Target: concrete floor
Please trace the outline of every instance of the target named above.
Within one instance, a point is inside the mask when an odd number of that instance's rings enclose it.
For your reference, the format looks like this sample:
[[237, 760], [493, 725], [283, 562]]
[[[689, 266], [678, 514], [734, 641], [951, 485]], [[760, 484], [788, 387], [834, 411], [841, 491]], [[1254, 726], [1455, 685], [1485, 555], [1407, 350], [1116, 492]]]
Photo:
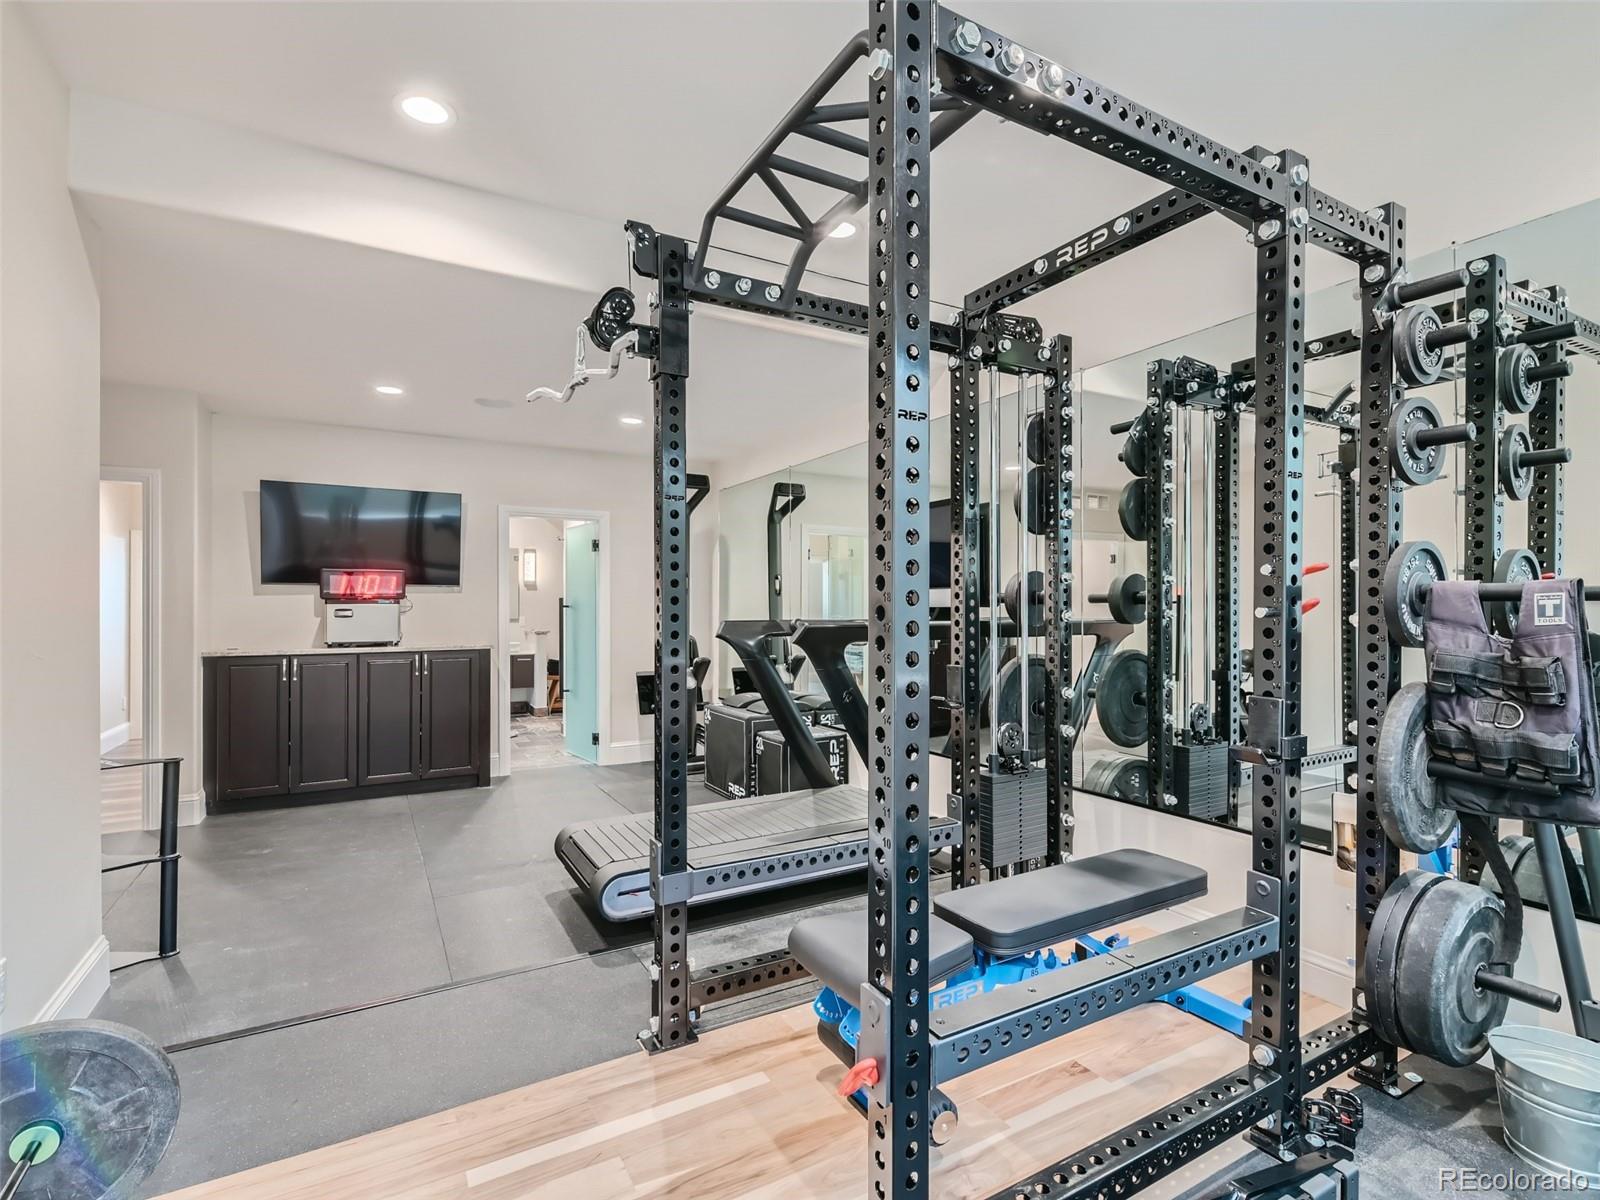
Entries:
[[[184, 1093], [178, 1135], [143, 1195], [152, 1196], [629, 1053], [648, 1015], [649, 922], [615, 926], [593, 915], [552, 853], [555, 833], [568, 822], [649, 809], [653, 786], [648, 766], [581, 766], [517, 772], [487, 788], [221, 814], [181, 833], [180, 956], [119, 971], [95, 1015], [136, 1026], [173, 1051]], [[860, 879], [849, 877], [761, 903], [697, 910], [692, 948], [702, 966], [778, 946], [801, 911], [862, 904]], [[113, 947], [150, 945], [156, 917], [156, 871], [106, 877], [105, 926]], [[749, 1001], [745, 1010], [808, 1001], [812, 989], [804, 985]], [[119, 834], [104, 839], [110, 852], [140, 847], [147, 834]]]

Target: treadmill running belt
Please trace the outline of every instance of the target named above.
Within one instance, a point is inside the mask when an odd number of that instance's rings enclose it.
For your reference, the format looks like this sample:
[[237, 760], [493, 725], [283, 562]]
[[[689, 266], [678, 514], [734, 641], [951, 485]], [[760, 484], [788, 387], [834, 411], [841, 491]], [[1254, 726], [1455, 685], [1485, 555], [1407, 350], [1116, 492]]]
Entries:
[[[697, 878], [693, 904], [786, 887], [865, 867], [867, 848], [867, 794], [861, 787], [845, 786], [699, 804], [690, 807], [688, 825], [691, 868]], [[607, 919], [618, 921], [641, 918], [653, 912], [649, 891], [649, 858], [654, 819], [652, 812], [575, 823], [561, 830], [554, 843], [557, 856]], [[950, 818], [933, 818], [932, 849], [954, 843], [960, 827]], [[759, 868], [751, 860], [764, 860]]]

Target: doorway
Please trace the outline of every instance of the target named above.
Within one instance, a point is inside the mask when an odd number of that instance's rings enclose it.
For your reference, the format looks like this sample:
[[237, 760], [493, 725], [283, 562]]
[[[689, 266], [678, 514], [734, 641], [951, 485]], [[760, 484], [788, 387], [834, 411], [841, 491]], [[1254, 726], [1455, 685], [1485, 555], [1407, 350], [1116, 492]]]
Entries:
[[[151, 525], [151, 481], [136, 477], [112, 477], [108, 472], [99, 483], [99, 670], [98, 703], [101, 758], [138, 758], [154, 752], [153, 619], [150, 590], [152, 566], [147, 542]], [[137, 831], [151, 827], [149, 808], [152, 798], [148, 770], [101, 772], [101, 830], [105, 834]]]
[[505, 702], [500, 705], [502, 759], [500, 773], [600, 762], [601, 720], [607, 688], [600, 665], [606, 637], [600, 616], [602, 517], [582, 513], [502, 507], [504, 590], [501, 603], [501, 651]]

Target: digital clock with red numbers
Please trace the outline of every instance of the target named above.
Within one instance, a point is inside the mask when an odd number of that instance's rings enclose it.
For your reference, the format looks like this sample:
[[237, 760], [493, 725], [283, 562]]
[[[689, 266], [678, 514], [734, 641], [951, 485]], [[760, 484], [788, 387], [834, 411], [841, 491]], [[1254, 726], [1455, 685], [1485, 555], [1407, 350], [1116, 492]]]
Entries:
[[399, 601], [406, 594], [406, 575], [403, 570], [383, 569], [325, 569], [321, 571], [321, 597], [327, 601], [360, 602]]

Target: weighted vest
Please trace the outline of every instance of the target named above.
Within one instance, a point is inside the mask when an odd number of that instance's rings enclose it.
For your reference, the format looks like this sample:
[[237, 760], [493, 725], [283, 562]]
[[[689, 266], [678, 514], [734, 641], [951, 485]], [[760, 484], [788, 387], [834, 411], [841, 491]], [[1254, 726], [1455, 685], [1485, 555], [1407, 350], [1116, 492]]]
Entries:
[[1489, 631], [1474, 583], [1449, 581], [1434, 584], [1430, 590], [1424, 640], [1428, 679], [1428, 736], [1432, 757], [1477, 774], [1482, 782], [1440, 778], [1445, 804], [1464, 813], [1600, 826], [1600, 799], [1596, 793], [1597, 732], [1595, 687], [1591, 671], [1581, 580], [1544, 580], [1525, 583], [1514, 636], [1506, 639]]

